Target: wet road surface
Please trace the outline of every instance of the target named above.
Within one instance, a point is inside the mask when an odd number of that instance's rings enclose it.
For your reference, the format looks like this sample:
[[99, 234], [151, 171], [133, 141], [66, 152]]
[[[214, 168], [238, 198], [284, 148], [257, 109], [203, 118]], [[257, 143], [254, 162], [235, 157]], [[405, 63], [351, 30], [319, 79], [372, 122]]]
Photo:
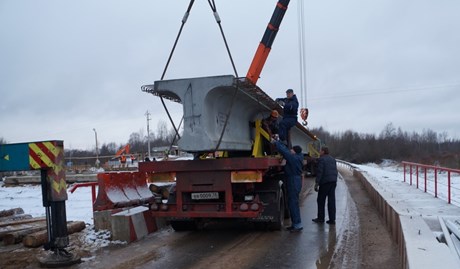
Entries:
[[201, 231], [175, 232], [170, 228], [155, 233], [140, 241], [132, 243], [126, 247], [108, 249], [101, 253], [93, 260], [81, 264], [73, 268], [193, 268], [249, 268], [253, 269], [268, 268], [328, 268], [331, 263], [346, 268], [356, 268], [359, 251], [357, 241], [358, 225], [355, 205], [352, 200], [343, 179], [339, 179], [336, 191], [337, 216], [336, 225], [320, 224], [313, 223], [311, 219], [316, 218], [317, 208], [316, 201], [317, 195], [312, 189], [314, 178], [307, 178], [304, 182], [304, 188], [301, 195], [301, 215], [304, 230], [298, 233], [291, 233], [287, 231], [257, 231], [249, 224], [235, 222], [231, 223], [211, 223]]

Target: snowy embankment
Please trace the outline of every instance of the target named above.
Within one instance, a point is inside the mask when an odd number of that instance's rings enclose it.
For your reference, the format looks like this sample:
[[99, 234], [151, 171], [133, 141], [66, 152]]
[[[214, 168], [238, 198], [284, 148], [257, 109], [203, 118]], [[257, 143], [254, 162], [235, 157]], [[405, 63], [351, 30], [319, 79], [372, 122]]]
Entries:
[[[366, 172], [374, 178], [374, 179], [379, 181], [398, 182], [404, 181], [404, 169], [401, 164], [390, 160], [386, 160], [377, 166], [377, 164], [353, 165], [361, 170]], [[426, 174], [426, 192], [434, 196], [445, 201], [448, 201], [449, 189], [449, 178], [448, 173], [444, 171], [438, 171], [436, 177], [434, 169], [427, 169]], [[460, 173], [450, 173], [450, 190], [451, 202], [453, 205], [460, 206]], [[418, 178], [415, 169], [412, 172], [412, 185], [423, 191], [425, 190], [425, 172], [421, 168], [418, 172]], [[410, 172], [407, 167], [406, 176], [406, 183], [410, 185]], [[417, 182], [417, 177], [418, 179], [418, 185]]]
[[[1, 181], [0, 184], [0, 211], [13, 208], [20, 207], [24, 209], [25, 214], [29, 214], [35, 217], [45, 217], [45, 211], [43, 205], [41, 186], [39, 185], [30, 185], [9, 187], [5, 187]], [[93, 224], [92, 216], [91, 193], [91, 188], [87, 187], [88, 188], [79, 188], [73, 193], [68, 193], [68, 199], [66, 202], [66, 212], [68, 221], [83, 221], [87, 224]]]

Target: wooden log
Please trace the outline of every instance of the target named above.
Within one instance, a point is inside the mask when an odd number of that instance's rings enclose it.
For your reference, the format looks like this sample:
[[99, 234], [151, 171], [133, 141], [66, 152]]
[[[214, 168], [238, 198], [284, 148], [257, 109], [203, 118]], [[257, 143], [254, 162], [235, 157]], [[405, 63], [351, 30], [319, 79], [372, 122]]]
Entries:
[[6, 245], [10, 245], [15, 244], [21, 242], [24, 238], [26, 236], [30, 234], [45, 230], [46, 230], [47, 227], [45, 223], [44, 225], [27, 229], [12, 232], [4, 235], [3, 238], [3, 244]]
[[161, 195], [163, 199], [168, 199], [170, 193], [169, 191], [170, 187], [174, 184], [164, 184], [160, 186], [155, 184], [151, 184], [149, 185], [149, 189], [152, 193], [156, 194], [160, 194]]
[[46, 220], [39, 220], [41, 221], [37, 221], [28, 223], [23, 223], [12, 225], [1, 227], [0, 228], [0, 240], [3, 240], [3, 237], [8, 234], [33, 228], [46, 226]]
[[[35, 248], [47, 243], [48, 239], [48, 237], [47, 230], [30, 234], [24, 237], [23, 241], [23, 245], [26, 247]], [[76, 221], [74, 222], [68, 222], [67, 225], [68, 234], [71, 234], [82, 231], [85, 227], [85, 222], [81, 221]]]
[[27, 214], [19, 214], [15, 215], [7, 216], [4, 217], [0, 217], [0, 223], [8, 221], [13, 221], [27, 219], [31, 219], [32, 217], [31, 215]]
[[0, 211], [0, 217], [5, 217], [14, 215], [23, 214], [24, 214], [24, 210], [21, 208], [11, 208], [13, 209], [9, 209]]
[[164, 199], [168, 199], [170, 194], [169, 189], [169, 187], [163, 187], [161, 191], [162, 197]]
[[150, 184], [149, 186], [149, 190], [153, 193], [160, 193], [160, 187], [154, 184]]
[[24, 224], [33, 222], [46, 221], [46, 218], [44, 217], [40, 217], [38, 218], [34, 218], [21, 220], [11, 221], [4, 222], [0, 223], [0, 227], [3, 227], [15, 225]]

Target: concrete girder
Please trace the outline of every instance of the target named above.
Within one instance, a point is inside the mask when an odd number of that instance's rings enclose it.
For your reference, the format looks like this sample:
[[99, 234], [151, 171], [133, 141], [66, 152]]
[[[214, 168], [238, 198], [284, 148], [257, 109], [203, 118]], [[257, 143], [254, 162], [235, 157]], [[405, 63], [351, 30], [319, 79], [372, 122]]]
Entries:
[[[148, 85], [141, 87], [145, 91], [183, 104], [184, 126], [184, 131], [178, 143], [179, 148], [184, 151], [193, 152], [215, 151], [229, 113], [229, 118], [218, 150], [233, 151], [250, 151], [252, 146], [253, 134], [250, 122], [267, 117], [272, 109], [276, 109], [282, 116], [282, 108], [262, 90], [244, 78], [237, 78], [231, 75], [166, 80], [157, 81], [152, 85]], [[306, 143], [312, 140], [309, 136], [308, 131], [298, 123], [297, 130], [291, 132], [292, 144], [306, 147]]]

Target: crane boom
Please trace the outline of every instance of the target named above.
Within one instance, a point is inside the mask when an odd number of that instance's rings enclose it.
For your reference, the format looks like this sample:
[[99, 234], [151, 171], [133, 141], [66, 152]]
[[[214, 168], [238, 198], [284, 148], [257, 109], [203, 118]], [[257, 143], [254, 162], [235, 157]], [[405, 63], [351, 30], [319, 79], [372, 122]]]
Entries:
[[258, 80], [266, 60], [268, 56], [282, 20], [284, 16], [288, 6], [290, 0], [279, 0], [268, 24], [266, 30], [258, 47], [255, 54], [247, 74], [246, 77], [249, 80], [254, 84], [256, 84]]

